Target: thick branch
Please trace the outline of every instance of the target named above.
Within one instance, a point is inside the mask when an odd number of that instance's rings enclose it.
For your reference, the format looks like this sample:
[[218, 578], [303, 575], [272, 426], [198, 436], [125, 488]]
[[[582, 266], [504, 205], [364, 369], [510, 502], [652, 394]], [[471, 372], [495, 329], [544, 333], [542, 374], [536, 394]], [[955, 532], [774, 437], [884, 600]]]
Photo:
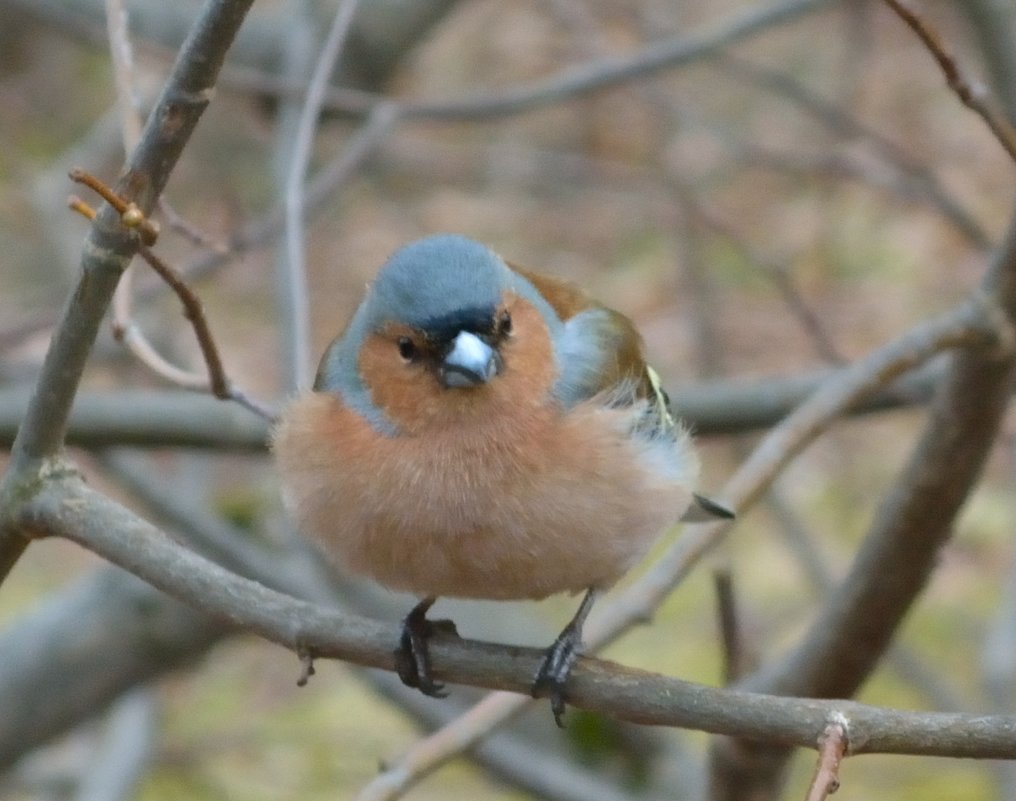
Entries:
[[[230, 629], [219, 622], [199, 614], [174, 599], [157, 598], [148, 584], [113, 567], [103, 568], [22, 617], [0, 633], [0, 685], [3, 689], [4, 711], [0, 718], [0, 771], [31, 749], [47, 742], [70, 726], [100, 712], [127, 688], [139, 686], [171, 669], [193, 662]], [[96, 663], [93, 643], [104, 640], [109, 632], [117, 632], [115, 658]], [[34, 690], [42, 685], [48, 688], [44, 699]]]
[[[559, 74], [534, 83], [497, 90], [479, 91], [454, 99], [408, 100], [399, 104], [404, 118], [434, 121], [490, 120], [527, 112], [644, 78], [659, 71], [683, 66], [708, 57], [747, 38], [829, 5], [832, 0], [785, 0], [779, 3], [742, 13], [720, 23], [711, 30], [695, 35], [683, 35], [654, 42], [626, 57], [593, 59], [588, 63], [562, 70]], [[378, 105], [390, 101], [387, 96], [342, 88], [333, 88], [328, 94], [324, 108], [356, 115], [366, 115]], [[303, 87], [263, 75], [241, 77], [231, 72], [231, 84], [248, 82], [252, 90], [273, 90], [280, 94], [295, 94], [303, 91]]]
[[[854, 703], [792, 699], [710, 688], [635, 670], [599, 660], [580, 659], [569, 687], [569, 701], [577, 706], [638, 723], [687, 727], [786, 745], [813, 746], [829, 721], [840, 714], [850, 722], [852, 753], [884, 752], [982, 758], [1016, 758], [1016, 717], [898, 712]], [[392, 670], [398, 634], [394, 627], [296, 600], [224, 570], [171, 541], [161, 532], [82, 483], [74, 474], [51, 479], [23, 510], [21, 523], [37, 534], [53, 534], [75, 540], [167, 592], [219, 618], [241, 626], [291, 650]], [[525, 693], [543, 653], [537, 649], [503, 646], [442, 636], [432, 642], [438, 680]]]

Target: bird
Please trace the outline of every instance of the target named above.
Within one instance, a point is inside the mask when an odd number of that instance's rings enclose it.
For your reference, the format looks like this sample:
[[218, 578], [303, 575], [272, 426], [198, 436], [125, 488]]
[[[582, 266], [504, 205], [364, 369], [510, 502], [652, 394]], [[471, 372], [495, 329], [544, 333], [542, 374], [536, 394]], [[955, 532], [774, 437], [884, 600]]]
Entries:
[[582, 627], [597, 597], [640, 561], [660, 535], [678, 521], [732, 518], [729, 508], [694, 491], [700, 464], [687, 428], [676, 418], [656, 372], [646, 364], [642, 337], [628, 317], [594, 300], [578, 286], [510, 263], [485, 245], [459, 234], [437, 234], [403, 245], [381, 267], [344, 331], [325, 350], [312, 388], [287, 403], [272, 439], [284, 502], [302, 533], [340, 567], [421, 599], [403, 619], [395, 663], [402, 682], [436, 698], [448, 694], [432, 675], [428, 639], [453, 623], [428, 619], [427, 612], [439, 597], [503, 600], [542, 599], [558, 593], [585, 594], [575, 615], [547, 651], [532, 684], [533, 697], [549, 697], [556, 722], [562, 726], [567, 678], [582, 648]]

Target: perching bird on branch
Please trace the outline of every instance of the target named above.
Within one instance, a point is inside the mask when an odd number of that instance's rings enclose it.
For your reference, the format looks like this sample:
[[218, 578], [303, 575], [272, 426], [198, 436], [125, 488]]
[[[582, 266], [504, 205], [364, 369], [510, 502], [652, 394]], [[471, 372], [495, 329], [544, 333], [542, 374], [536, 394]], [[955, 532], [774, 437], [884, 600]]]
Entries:
[[699, 467], [690, 439], [673, 415], [654, 371], [644, 361], [642, 339], [628, 318], [591, 300], [578, 287], [510, 265], [483, 245], [458, 235], [425, 237], [397, 251], [382, 268], [348, 326], [323, 355], [313, 390], [290, 403], [276, 432], [274, 448], [287, 502], [302, 530], [343, 567], [422, 598], [404, 620], [398, 663], [401, 680], [433, 697], [445, 694], [431, 676], [427, 640], [436, 626], [425, 614], [439, 596], [485, 599], [542, 599], [554, 593], [587, 591], [576, 615], [550, 648], [534, 680], [533, 695], [549, 695], [558, 724], [564, 709], [564, 686], [581, 644], [581, 628], [595, 597], [640, 560], [660, 534], [678, 520], [733, 516], [727, 509], [694, 493]]

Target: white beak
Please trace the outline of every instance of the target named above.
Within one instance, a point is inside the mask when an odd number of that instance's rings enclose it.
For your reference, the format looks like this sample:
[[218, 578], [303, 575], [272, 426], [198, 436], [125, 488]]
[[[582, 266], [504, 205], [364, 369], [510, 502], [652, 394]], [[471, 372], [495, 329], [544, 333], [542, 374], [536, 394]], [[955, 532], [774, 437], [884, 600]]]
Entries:
[[462, 331], [456, 336], [451, 350], [445, 358], [441, 366], [440, 376], [444, 386], [459, 388], [474, 387], [487, 382], [497, 374], [500, 368], [500, 357], [494, 349], [474, 334], [466, 331]]

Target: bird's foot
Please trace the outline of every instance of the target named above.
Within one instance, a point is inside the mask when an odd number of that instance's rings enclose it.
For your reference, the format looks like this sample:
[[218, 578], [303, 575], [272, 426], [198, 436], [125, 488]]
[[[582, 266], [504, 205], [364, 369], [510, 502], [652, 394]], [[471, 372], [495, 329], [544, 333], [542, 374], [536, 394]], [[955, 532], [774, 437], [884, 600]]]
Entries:
[[572, 668], [580, 653], [581, 647], [581, 627], [568, 624], [548, 650], [536, 674], [531, 693], [534, 698], [549, 697], [555, 721], [558, 727], [564, 728], [563, 717], [566, 708], [564, 696], [565, 687]]
[[436, 633], [457, 635], [455, 624], [450, 620], [430, 621], [425, 615], [436, 599], [426, 598], [414, 607], [403, 620], [399, 647], [394, 653], [397, 673], [405, 685], [418, 689], [427, 696], [439, 698], [446, 697], [448, 693], [444, 689], [444, 685], [434, 681], [431, 672], [428, 639]]

